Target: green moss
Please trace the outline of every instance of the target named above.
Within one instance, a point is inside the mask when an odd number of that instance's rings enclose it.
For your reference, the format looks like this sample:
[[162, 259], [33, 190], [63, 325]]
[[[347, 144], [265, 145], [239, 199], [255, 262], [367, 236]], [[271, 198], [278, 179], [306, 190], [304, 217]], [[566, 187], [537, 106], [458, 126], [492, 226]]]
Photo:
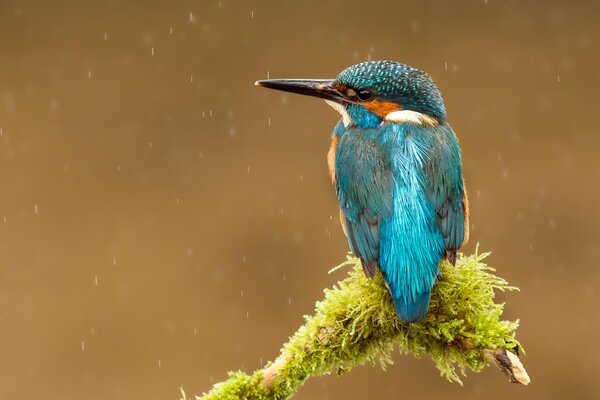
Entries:
[[263, 386], [263, 377], [269, 366], [249, 376], [241, 372], [230, 373], [229, 380], [214, 386], [210, 392], [196, 398], [205, 400], [272, 399], [287, 399], [307, 378], [334, 372], [342, 374], [363, 363], [379, 364], [384, 368], [391, 363], [391, 353], [396, 344], [402, 353], [411, 353], [418, 357], [428, 355], [444, 377], [451, 381], [462, 383], [459, 374], [464, 375], [466, 370], [479, 371], [486, 365], [481, 350], [503, 348], [513, 352], [521, 347], [514, 337], [518, 322], [500, 320], [504, 305], [493, 302], [497, 290], [516, 290], [494, 274], [494, 270], [482, 262], [490, 253], [460, 257], [455, 267], [444, 261], [441, 265], [440, 278], [433, 292], [429, 311], [424, 320], [417, 324], [402, 323], [397, 318], [391, 299], [380, 274], [373, 279], [366, 279], [358, 259], [351, 257], [336, 269], [351, 266], [349, 276], [330, 289], [326, 289], [324, 299], [316, 304], [315, 315], [305, 317], [306, 322], [283, 347], [280, 356], [268, 373], [276, 371], [276, 377], [268, 388]]

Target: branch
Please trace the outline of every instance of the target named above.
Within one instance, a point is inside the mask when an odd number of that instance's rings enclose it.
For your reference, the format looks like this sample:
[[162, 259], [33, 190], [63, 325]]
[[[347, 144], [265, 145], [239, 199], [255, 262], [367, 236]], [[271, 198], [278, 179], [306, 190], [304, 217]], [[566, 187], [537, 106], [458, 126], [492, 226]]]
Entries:
[[418, 357], [425, 354], [431, 357], [443, 377], [462, 384], [459, 373], [464, 376], [467, 368], [478, 373], [485, 365], [494, 364], [513, 382], [526, 385], [531, 381], [518, 357], [520, 345], [514, 336], [519, 322], [500, 320], [504, 305], [494, 303], [495, 291], [517, 290], [493, 273], [493, 269], [482, 262], [490, 253], [459, 257], [456, 268], [444, 260], [441, 265], [440, 277], [433, 292], [429, 311], [424, 320], [416, 324], [403, 323], [398, 320], [388, 291], [380, 273], [373, 280], [365, 277], [358, 259], [350, 257], [334, 270], [347, 266], [352, 266], [349, 276], [330, 289], [325, 289], [325, 298], [316, 304], [315, 315], [305, 317], [306, 322], [283, 347], [277, 359], [249, 376], [240, 371], [229, 373], [229, 379], [214, 386], [210, 392], [196, 397], [197, 400], [288, 399], [309, 377], [327, 374], [334, 370], [337, 374], [348, 372], [354, 367], [365, 363], [380, 364], [383, 368], [392, 363], [390, 354], [396, 345], [402, 353], [411, 353]]

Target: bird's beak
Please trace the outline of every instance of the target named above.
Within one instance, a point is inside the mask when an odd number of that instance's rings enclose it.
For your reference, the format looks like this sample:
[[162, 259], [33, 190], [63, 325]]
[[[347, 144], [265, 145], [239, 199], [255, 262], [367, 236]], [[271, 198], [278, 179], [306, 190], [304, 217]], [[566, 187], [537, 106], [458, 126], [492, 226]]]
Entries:
[[339, 103], [350, 102], [346, 95], [336, 88], [334, 80], [291, 79], [271, 79], [269, 80], [264, 80], [256, 81], [255, 85], [267, 88], [305, 95], [321, 98]]

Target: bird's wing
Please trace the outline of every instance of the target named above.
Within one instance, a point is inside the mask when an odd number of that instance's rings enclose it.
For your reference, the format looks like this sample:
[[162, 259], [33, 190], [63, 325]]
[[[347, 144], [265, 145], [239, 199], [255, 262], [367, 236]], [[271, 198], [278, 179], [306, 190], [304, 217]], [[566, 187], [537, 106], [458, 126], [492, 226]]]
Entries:
[[462, 175], [461, 156], [456, 136], [448, 124], [444, 124], [434, 128], [437, 139], [424, 168], [428, 199], [436, 213], [437, 224], [443, 236], [446, 252], [446, 256], [451, 263], [455, 263], [457, 250], [461, 247], [468, 231], [468, 203]]
[[336, 190], [345, 225], [345, 229], [351, 249], [356, 256], [360, 257], [365, 274], [370, 277], [375, 275], [379, 255], [379, 245], [380, 241], [379, 228], [382, 220], [390, 217], [393, 213], [392, 191], [393, 177], [388, 158], [382, 148], [375, 143], [355, 142], [346, 136], [341, 141], [337, 148], [335, 164], [336, 168]]

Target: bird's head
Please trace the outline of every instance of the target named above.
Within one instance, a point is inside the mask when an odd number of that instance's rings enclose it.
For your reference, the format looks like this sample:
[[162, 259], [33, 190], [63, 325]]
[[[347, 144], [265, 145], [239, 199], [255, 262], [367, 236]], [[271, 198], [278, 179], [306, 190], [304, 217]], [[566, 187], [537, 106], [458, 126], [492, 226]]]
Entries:
[[445, 121], [446, 113], [441, 95], [431, 77], [421, 70], [400, 63], [389, 61], [372, 61], [357, 64], [345, 69], [334, 79], [323, 80], [291, 79], [276, 79], [257, 81], [256, 85], [268, 88], [323, 98], [342, 115], [345, 126], [354, 125], [365, 128], [375, 127], [386, 121], [401, 123], [412, 123], [424, 125], [436, 125]]

